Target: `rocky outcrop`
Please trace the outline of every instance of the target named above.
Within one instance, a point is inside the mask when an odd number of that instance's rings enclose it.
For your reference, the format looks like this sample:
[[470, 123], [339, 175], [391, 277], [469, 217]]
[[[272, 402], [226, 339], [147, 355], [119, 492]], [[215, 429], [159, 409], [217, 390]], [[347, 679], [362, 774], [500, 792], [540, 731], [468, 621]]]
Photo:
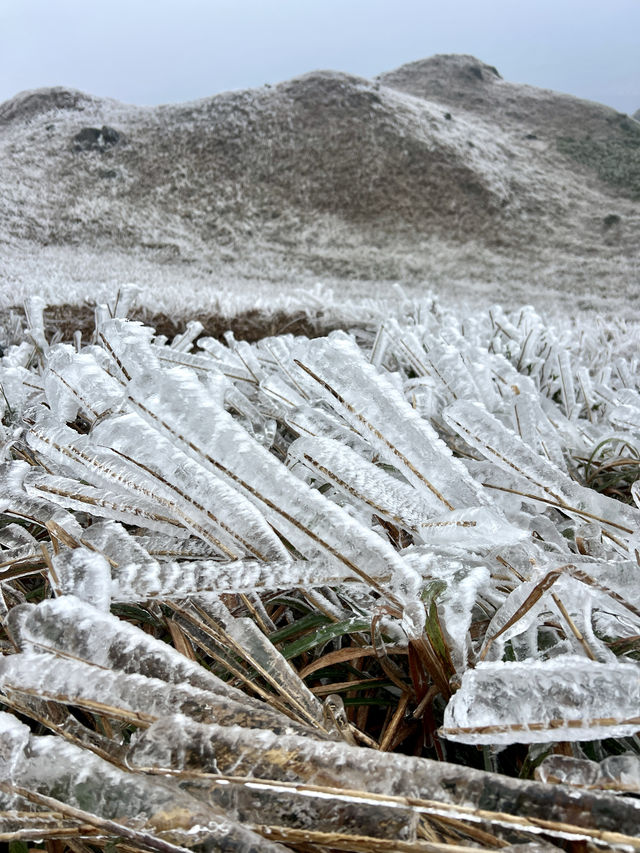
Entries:
[[76, 152], [87, 151], [98, 151], [102, 152], [111, 148], [123, 141], [121, 135], [118, 131], [108, 126], [104, 125], [100, 128], [88, 127], [83, 128], [73, 136], [73, 147]]

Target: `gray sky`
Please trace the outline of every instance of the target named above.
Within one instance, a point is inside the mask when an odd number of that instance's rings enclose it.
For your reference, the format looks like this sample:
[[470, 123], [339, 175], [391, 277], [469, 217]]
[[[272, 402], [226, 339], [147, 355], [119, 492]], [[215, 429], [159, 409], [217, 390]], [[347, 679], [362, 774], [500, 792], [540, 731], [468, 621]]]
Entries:
[[436, 53], [469, 53], [497, 67], [505, 79], [546, 87], [606, 103], [628, 114], [640, 108], [640, 0], [261, 0], [0, 0], [0, 102], [25, 89], [60, 84], [131, 103], [146, 104], [191, 100], [226, 90], [271, 84], [317, 68], [346, 71], [366, 77]]

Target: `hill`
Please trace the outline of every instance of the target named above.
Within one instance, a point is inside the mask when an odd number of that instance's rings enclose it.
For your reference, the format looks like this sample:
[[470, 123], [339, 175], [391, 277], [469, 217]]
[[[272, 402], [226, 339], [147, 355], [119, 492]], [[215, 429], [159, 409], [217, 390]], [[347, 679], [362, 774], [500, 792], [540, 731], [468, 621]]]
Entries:
[[265, 294], [280, 299], [285, 288], [320, 280], [340, 287], [340, 293], [379, 293], [389, 281], [483, 298], [533, 301], [582, 293], [585, 308], [622, 296], [628, 304], [637, 282], [640, 211], [640, 124], [605, 106], [503, 80], [496, 69], [469, 56], [435, 56], [368, 80], [341, 73], [320, 70], [272, 87], [223, 94], [191, 103], [147, 108], [126, 105], [61, 88], [23, 93], [0, 106], [0, 158], [3, 164], [0, 203], [0, 267], [5, 305], [23, 292], [41, 290], [60, 303], [127, 280], [140, 284], [166, 310], [180, 308], [187, 292], [211, 304], [213, 286], [222, 283], [236, 296], [245, 288], [251, 302], [257, 281]]

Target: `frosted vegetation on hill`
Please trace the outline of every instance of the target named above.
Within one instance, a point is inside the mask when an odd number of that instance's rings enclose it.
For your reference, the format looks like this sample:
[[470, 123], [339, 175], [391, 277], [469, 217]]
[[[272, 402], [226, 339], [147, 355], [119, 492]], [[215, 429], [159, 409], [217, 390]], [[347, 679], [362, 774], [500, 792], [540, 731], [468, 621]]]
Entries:
[[0, 311], [37, 292], [50, 303], [75, 303], [107, 287], [113, 296], [124, 280], [140, 285], [147, 305], [189, 319], [195, 310], [215, 310], [217, 303], [253, 300], [257, 289], [267, 303], [319, 280], [348, 295], [383, 295], [394, 280], [418, 294], [426, 283], [444, 298], [472, 297], [513, 307], [524, 302], [548, 309], [550, 299], [568, 308], [637, 312], [640, 252], [640, 124], [606, 106], [502, 79], [495, 69], [473, 57], [445, 55], [415, 62], [369, 80], [333, 71], [316, 71], [271, 87], [222, 94], [185, 104], [139, 107], [56, 88], [18, 94], [0, 107]]
[[170, 342], [127, 317], [131, 293], [124, 291], [115, 304], [98, 306], [91, 340], [58, 341], [48, 338], [37, 298], [27, 305], [28, 328], [0, 361], [3, 461], [1, 471], [0, 602], [3, 612], [0, 736], [0, 836], [5, 839], [116, 836], [138, 849], [305, 850], [421, 850], [497, 848], [517, 842], [575, 840], [610, 849], [638, 849], [639, 806], [626, 792], [640, 793], [640, 595], [637, 581], [640, 559], [640, 398], [637, 326], [593, 318], [588, 328], [558, 317], [551, 325], [530, 308], [508, 313], [499, 307], [460, 317], [433, 300], [402, 304], [351, 329], [312, 339], [284, 333], [249, 342], [205, 337], [196, 320]]

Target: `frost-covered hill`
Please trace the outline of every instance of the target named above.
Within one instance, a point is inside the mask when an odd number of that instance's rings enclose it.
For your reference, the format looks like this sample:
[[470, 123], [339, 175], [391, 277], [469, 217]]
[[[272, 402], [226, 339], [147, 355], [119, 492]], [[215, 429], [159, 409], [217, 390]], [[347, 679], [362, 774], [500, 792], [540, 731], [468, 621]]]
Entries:
[[59, 88], [23, 93], [0, 106], [0, 270], [3, 306], [19, 301], [22, 293], [42, 290], [50, 301], [65, 303], [130, 280], [145, 287], [149, 304], [188, 315], [213, 306], [221, 288], [234, 296], [222, 297], [222, 304], [248, 307], [256, 302], [256, 282], [264, 303], [287, 300], [287, 288], [320, 280], [339, 288], [339, 295], [386, 292], [385, 282], [401, 280], [409, 290], [427, 285], [446, 294], [515, 303], [558, 298], [571, 307], [636, 309], [640, 212], [640, 124], [604, 106], [503, 80], [495, 69], [469, 56], [438, 56], [391, 71], [371, 81], [336, 72], [315, 72], [273, 87], [224, 94], [192, 103], [146, 108], [126, 105]]

